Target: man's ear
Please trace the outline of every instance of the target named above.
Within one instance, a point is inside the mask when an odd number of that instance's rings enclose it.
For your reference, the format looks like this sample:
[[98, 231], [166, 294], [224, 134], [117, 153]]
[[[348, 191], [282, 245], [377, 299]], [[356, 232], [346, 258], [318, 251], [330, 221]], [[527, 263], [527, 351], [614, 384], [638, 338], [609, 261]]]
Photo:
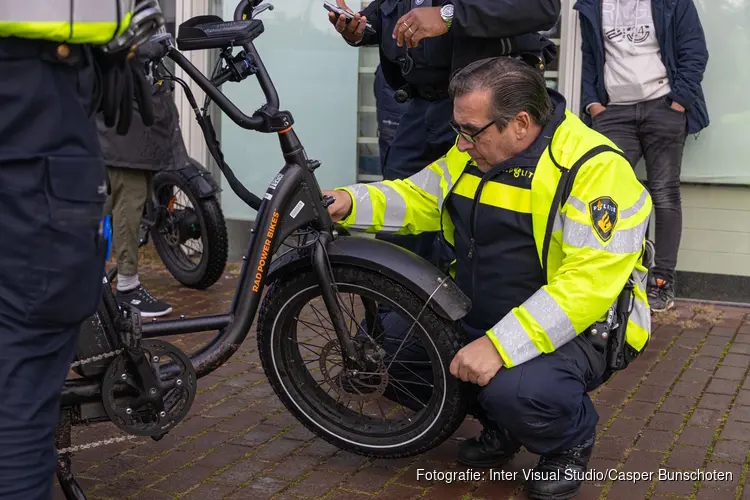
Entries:
[[524, 140], [527, 136], [530, 130], [532, 122], [528, 112], [522, 111], [515, 117], [514, 122], [517, 140]]

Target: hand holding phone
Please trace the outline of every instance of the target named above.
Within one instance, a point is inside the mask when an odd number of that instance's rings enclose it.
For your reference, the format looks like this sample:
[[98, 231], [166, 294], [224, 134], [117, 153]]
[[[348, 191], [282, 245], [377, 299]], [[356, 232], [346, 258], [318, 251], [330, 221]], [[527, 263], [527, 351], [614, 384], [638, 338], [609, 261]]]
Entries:
[[366, 17], [362, 16], [358, 13], [353, 13], [346, 5], [343, 0], [336, 0], [336, 5], [326, 0], [323, 5], [325, 9], [329, 11], [329, 19], [339, 33], [348, 41], [354, 43], [361, 41], [365, 33], [370, 34], [375, 34], [375, 31], [369, 23], [367, 23]]

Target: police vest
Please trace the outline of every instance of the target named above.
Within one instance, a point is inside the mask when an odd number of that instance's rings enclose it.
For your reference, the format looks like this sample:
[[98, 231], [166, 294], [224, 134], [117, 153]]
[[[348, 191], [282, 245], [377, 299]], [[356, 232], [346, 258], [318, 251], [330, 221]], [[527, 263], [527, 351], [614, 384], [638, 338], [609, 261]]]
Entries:
[[[634, 299], [625, 334], [626, 343], [638, 354], [650, 339], [651, 323], [646, 288], [647, 270], [643, 262], [646, 229], [652, 207], [651, 198], [626, 161], [616, 153], [603, 153], [582, 164], [568, 197], [555, 207], [554, 199], [562, 173], [559, 166], [569, 168], [597, 147], [604, 145], [615, 147], [607, 138], [587, 127], [577, 116], [565, 110], [565, 117], [537, 162], [526, 202], [515, 201], [531, 216], [533, 238], [538, 259], [546, 271], [543, 277], [547, 283], [486, 331], [508, 368], [519, 365], [540, 354], [550, 353], [602, 319], [621, 293], [629, 277], [635, 282]], [[445, 205], [472, 159], [454, 146], [446, 155], [408, 179], [362, 184], [340, 188], [350, 193], [354, 202], [349, 216], [341, 221], [343, 227], [370, 232], [387, 232], [402, 234], [441, 231], [449, 244], [455, 245], [456, 225]], [[517, 190], [484, 188], [479, 204], [498, 205], [499, 199], [493, 197], [493, 190], [498, 196], [521, 195]], [[545, 260], [544, 249], [548, 228], [551, 235]], [[497, 238], [508, 237], [498, 233]], [[466, 258], [458, 253], [457, 259]]]
[[0, 0], [0, 37], [14, 37], [80, 44], [104, 45], [123, 33], [130, 25], [136, 0]]

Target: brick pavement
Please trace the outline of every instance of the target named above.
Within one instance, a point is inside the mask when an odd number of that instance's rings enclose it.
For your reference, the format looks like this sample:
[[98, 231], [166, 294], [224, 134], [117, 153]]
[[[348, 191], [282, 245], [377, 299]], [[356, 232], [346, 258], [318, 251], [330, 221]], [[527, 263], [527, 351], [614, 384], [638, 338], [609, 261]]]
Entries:
[[[417, 480], [417, 469], [444, 471], [464, 470], [453, 461], [459, 439], [475, 435], [480, 426], [468, 419], [452, 438], [424, 456], [394, 461], [370, 460], [341, 451], [315, 437], [289, 416], [265, 380], [259, 363], [254, 329], [236, 356], [217, 371], [199, 381], [199, 393], [188, 418], [162, 440], [139, 439], [81, 452], [74, 457], [74, 469], [90, 499], [260, 499], [267, 498], [384, 499], [395, 500], [416, 498], [477, 499], [526, 498], [521, 491], [522, 470], [532, 468], [537, 458], [524, 451], [506, 470], [517, 473], [517, 480], [451, 482]], [[657, 472], [651, 481], [628, 482], [597, 478], [584, 484], [579, 499], [687, 498], [738, 499], [750, 500], [750, 485], [745, 486], [750, 454], [750, 381], [746, 378], [750, 363], [750, 310], [682, 303], [659, 320], [649, 350], [636, 362], [592, 395], [600, 414], [599, 440], [590, 467], [597, 471], [647, 472], [703, 469], [731, 474], [731, 479], [711, 481], [659, 481]], [[224, 278], [206, 293], [184, 289], [157, 265], [149, 266], [141, 278], [156, 295], [173, 303], [176, 312], [170, 317], [224, 312], [230, 306], [239, 265], [230, 263]], [[122, 434], [109, 423], [74, 429], [73, 445]], [[176, 340], [181, 347], [190, 349], [211, 336], [202, 334]]]

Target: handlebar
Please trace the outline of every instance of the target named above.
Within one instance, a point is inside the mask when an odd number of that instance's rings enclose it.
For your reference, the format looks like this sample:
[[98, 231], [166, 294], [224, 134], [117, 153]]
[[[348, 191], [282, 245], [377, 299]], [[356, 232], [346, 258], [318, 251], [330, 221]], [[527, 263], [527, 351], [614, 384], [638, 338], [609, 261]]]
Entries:
[[[262, 132], [278, 132], [286, 158], [288, 152], [304, 157], [304, 152], [294, 134], [281, 134], [291, 127], [293, 120], [291, 114], [279, 110], [279, 97], [267, 71], [260, 58], [252, 42], [243, 44], [244, 54], [240, 53], [231, 60], [228, 55], [222, 54], [229, 66], [219, 74], [209, 79], [175, 48], [170, 35], [159, 35], [151, 39], [160, 42], [167, 47], [166, 56], [174, 61], [206, 94], [231, 120], [244, 129]], [[208, 118], [201, 113], [188, 86], [180, 80], [176, 79], [183, 86], [207, 142], [208, 148], [235, 194], [244, 202], [255, 210], [259, 212], [262, 201], [242, 184], [224, 160], [215, 131]], [[252, 73], [257, 77], [267, 102], [251, 116], [246, 115], [217, 88], [227, 81], [240, 81]], [[240, 0], [234, 14], [234, 21], [247, 20], [247, 9], [253, 7], [248, 17], [252, 18], [267, 9], [273, 8], [270, 4], [259, 7], [263, 0]]]
[[[263, 114], [256, 113], [252, 116], [246, 115], [217, 88], [232, 78], [233, 74], [232, 69], [225, 70], [213, 80], [209, 79], [188, 60], [183, 54], [171, 47], [166, 56], [171, 59], [184, 71], [229, 118], [239, 126], [248, 130], [267, 132], [269, 118], [279, 111], [279, 99], [277, 91], [257, 51], [252, 42], [242, 45], [247, 56], [245, 60], [248, 68], [252, 64], [255, 75], [264, 94], [266, 101]], [[263, 1], [253, 0], [241, 0], [235, 10], [234, 21], [241, 21], [246, 15], [247, 7], [254, 6], [250, 16], [256, 15], [271, 6], [260, 9], [256, 8]]]

